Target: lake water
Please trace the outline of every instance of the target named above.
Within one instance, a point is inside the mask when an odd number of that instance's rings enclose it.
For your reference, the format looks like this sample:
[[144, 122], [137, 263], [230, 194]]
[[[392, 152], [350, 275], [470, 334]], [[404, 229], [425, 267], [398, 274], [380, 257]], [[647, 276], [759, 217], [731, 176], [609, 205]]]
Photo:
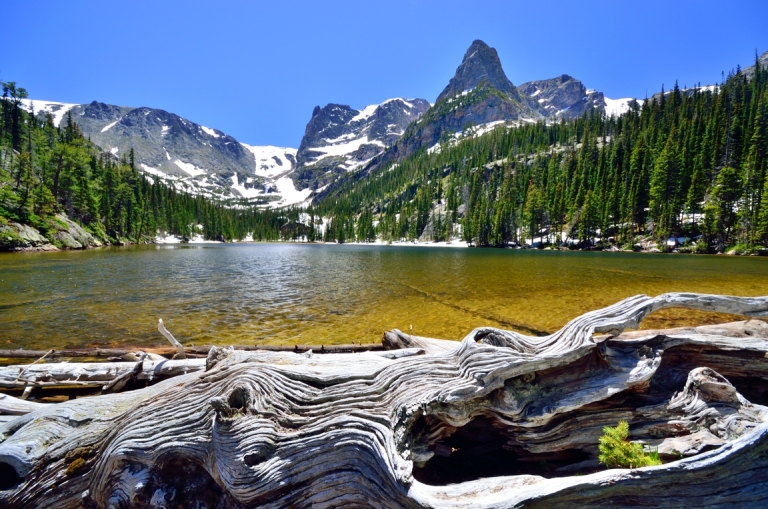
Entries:
[[[41, 349], [86, 346], [126, 346], [166, 343], [155, 327], [161, 317], [170, 331], [184, 344], [329, 344], [378, 342], [384, 330], [396, 328], [424, 336], [459, 339], [475, 327], [488, 325], [531, 333], [552, 332], [579, 314], [639, 293], [654, 295], [674, 290], [749, 296], [768, 295], [768, 258], [617, 253], [295, 244], [212, 244], [204, 245], [144, 246], [68, 252], [7, 254], [0, 256], [0, 347]], [[660, 327], [727, 319], [698, 313], [673, 311], [653, 314], [644, 323], [644, 327]]]

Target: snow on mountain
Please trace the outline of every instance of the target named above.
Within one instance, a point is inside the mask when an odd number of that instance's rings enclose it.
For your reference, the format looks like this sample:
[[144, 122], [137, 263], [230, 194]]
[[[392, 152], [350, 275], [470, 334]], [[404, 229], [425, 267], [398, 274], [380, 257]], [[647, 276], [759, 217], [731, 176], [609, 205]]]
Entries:
[[55, 125], [59, 126], [66, 114], [70, 112], [84, 134], [105, 151], [119, 158], [134, 148], [140, 170], [149, 177], [157, 178], [180, 190], [223, 200], [248, 200], [251, 204], [261, 206], [280, 206], [304, 202], [312, 191], [297, 191], [289, 176], [296, 168], [297, 149], [242, 144], [222, 131], [195, 123], [163, 110], [144, 107], [134, 108], [110, 105], [94, 101], [89, 104], [76, 104], [30, 99], [22, 99], [24, 107], [39, 114], [49, 113], [53, 115]]
[[53, 124], [58, 127], [66, 114], [69, 111], [74, 107], [79, 105], [70, 103], [65, 103], [32, 99], [21, 99], [23, 106], [30, 112], [33, 108], [35, 113], [39, 114], [44, 113], [50, 113], [53, 117]]
[[307, 126], [296, 156], [297, 169], [293, 179], [301, 188], [319, 188], [333, 181], [340, 175], [365, 165], [389, 146], [397, 141], [409, 124], [420, 117], [430, 106], [426, 100], [394, 98], [381, 103], [367, 106], [361, 110], [356, 110], [347, 105], [329, 104], [322, 108], [316, 107]]
[[637, 100], [633, 98], [612, 99], [605, 97], [604, 100], [605, 105], [604, 110], [606, 116], [613, 116], [617, 117], [629, 111], [632, 103], [636, 101], [640, 105], [642, 105], [643, 100]]
[[252, 146], [244, 143], [240, 143], [244, 148], [253, 154], [255, 161], [255, 174], [262, 177], [269, 178], [282, 176], [290, 172], [293, 168], [296, 161], [297, 149], [292, 148], [269, 146]]
[[269, 146], [253, 146], [241, 142], [242, 146], [254, 156], [254, 174], [263, 179], [263, 183], [257, 187], [255, 178], [245, 176], [243, 181], [241, 182], [237, 173], [232, 177], [232, 188], [246, 198], [275, 198], [269, 202], [269, 206], [283, 206], [299, 204], [307, 201], [312, 191], [311, 189], [297, 190], [290, 176], [295, 169], [297, 149], [292, 148]]

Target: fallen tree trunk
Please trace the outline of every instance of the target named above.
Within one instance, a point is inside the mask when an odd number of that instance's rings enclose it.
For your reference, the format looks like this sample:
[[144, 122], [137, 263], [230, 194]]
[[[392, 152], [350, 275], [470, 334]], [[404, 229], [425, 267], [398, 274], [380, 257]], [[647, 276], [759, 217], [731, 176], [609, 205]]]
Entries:
[[[0, 426], [0, 506], [108, 508], [131, 507], [429, 507], [433, 508], [490, 507], [659, 506], [764, 507], [768, 500], [768, 411], [764, 388], [768, 382], [768, 333], [756, 320], [732, 326], [726, 334], [701, 329], [614, 337], [654, 310], [677, 306], [751, 316], [768, 316], [768, 298], [743, 298], [690, 294], [667, 294], [652, 298], [641, 295], [576, 318], [555, 334], [539, 338], [491, 328], [475, 329], [451, 350], [443, 351], [444, 342], [390, 333], [389, 346], [412, 346], [406, 351], [322, 355], [211, 349], [203, 369], [171, 378], [142, 390], [74, 400], [37, 409]], [[597, 462], [597, 445], [603, 426], [629, 421], [631, 438], [657, 447], [666, 464], [654, 467], [604, 470]]]
[[[27, 387], [88, 387], [97, 388], [107, 385], [114, 380], [131, 373], [136, 366], [136, 362], [109, 362], [107, 363], [62, 363], [23, 365], [15, 365], [0, 367], [0, 388], [15, 389]], [[144, 360], [141, 371], [136, 378], [140, 381], [154, 382], [192, 372], [204, 370], [205, 364], [205, 359], [188, 359], [184, 360]]]
[[[117, 358], [130, 355], [135, 355], [139, 352], [143, 351], [170, 358], [177, 353], [177, 349], [173, 347], [153, 347], [141, 350], [137, 349], [105, 348], [52, 350], [48, 351], [19, 349], [15, 350], [0, 349], [0, 359], [37, 359], [43, 356], [50, 358]], [[277, 351], [303, 353], [312, 349], [315, 353], [346, 353], [372, 351], [379, 351], [385, 348], [380, 344], [342, 344], [338, 345], [296, 345], [289, 346], [283, 345], [236, 345], [231, 348], [236, 350], [253, 351]], [[206, 356], [212, 347], [208, 345], [184, 347], [185, 354], [189, 357], [200, 356]]]

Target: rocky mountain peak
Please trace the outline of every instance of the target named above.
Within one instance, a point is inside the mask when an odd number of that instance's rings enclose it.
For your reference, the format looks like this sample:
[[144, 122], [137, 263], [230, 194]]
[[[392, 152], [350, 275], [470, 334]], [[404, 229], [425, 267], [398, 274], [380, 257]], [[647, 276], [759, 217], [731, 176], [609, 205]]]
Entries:
[[509, 95], [513, 98], [517, 99], [518, 94], [516, 89], [504, 72], [496, 50], [480, 40], [475, 40], [470, 46], [465, 55], [454, 76], [446, 87], [437, 98], [438, 102], [474, 88], [482, 81], [486, 81], [492, 86], [498, 90]]
[[602, 93], [587, 90], [583, 83], [569, 75], [563, 74], [558, 77], [544, 80], [538, 80], [525, 83], [516, 88], [522, 95], [527, 96], [536, 101], [539, 109], [544, 116], [555, 117], [575, 118], [581, 116], [587, 109], [604, 109], [604, 102]]

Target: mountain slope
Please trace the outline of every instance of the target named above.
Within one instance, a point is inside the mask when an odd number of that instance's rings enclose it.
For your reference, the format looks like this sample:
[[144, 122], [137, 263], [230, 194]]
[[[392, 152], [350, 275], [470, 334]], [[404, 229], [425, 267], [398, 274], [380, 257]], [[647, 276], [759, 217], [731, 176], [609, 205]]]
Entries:
[[126, 155], [134, 148], [138, 165], [146, 174], [155, 176], [181, 190], [225, 200], [247, 199], [251, 204], [286, 205], [304, 201], [310, 192], [298, 193], [287, 176], [295, 169], [296, 148], [259, 147], [243, 144], [222, 131], [201, 125], [164, 110], [145, 107], [135, 108], [112, 105], [95, 101], [83, 105], [32, 100], [26, 100], [27, 109], [33, 109], [37, 114], [52, 113], [55, 126], [65, 122], [69, 113], [85, 135], [104, 150], [118, 157]]
[[439, 150], [424, 150], [425, 143], [396, 160], [383, 165], [384, 156], [394, 157], [410, 136], [422, 139], [449, 125], [457, 110], [470, 111], [476, 105], [507, 97], [483, 79], [474, 88], [437, 102], [378, 162], [328, 188], [315, 202], [315, 209], [327, 219], [326, 240], [389, 241], [440, 241], [460, 238], [470, 244], [480, 246], [532, 245], [575, 246], [591, 248], [701, 252], [724, 252], [765, 254], [768, 250], [768, 207], [765, 139], [768, 132], [768, 72], [760, 64], [749, 79], [746, 72], [733, 74], [722, 85], [685, 90], [677, 87], [644, 101], [635, 101], [625, 116], [615, 116], [633, 100], [610, 100], [585, 89], [581, 83], [568, 76], [520, 85], [523, 93], [542, 100], [540, 108], [552, 119], [584, 106], [583, 98], [594, 98], [589, 107], [609, 114], [577, 115], [567, 122], [528, 121], [513, 129], [495, 129], [483, 135], [440, 140]]
[[517, 87], [520, 93], [535, 100], [538, 104], [541, 114], [550, 119], [558, 120], [562, 118], [569, 119], [577, 118], [589, 112], [594, 111], [610, 116], [617, 116], [629, 110], [630, 104], [636, 100], [632, 98], [616, 99], [606, 98], [603, 93], [592, 89], [587, 89], [582, 82], [566, 74], [564, 74], [556, 78], [527, 82]]
[[300, 188], [309, 187], [316, 188], [330, 183], [340, 175], [366, 164], [374, 157], [382, 152], [399, 138], [409, 124], [420, 117], [431, 106], [425, 99], [407, 99], [395, 98], [376, 105], [370, 105], [359, 111], [346, 105], [336, 104], [329, 104], [322, 108], [316, 107], [307, 125], [297, 153], [297, 169], [294, 178]]

